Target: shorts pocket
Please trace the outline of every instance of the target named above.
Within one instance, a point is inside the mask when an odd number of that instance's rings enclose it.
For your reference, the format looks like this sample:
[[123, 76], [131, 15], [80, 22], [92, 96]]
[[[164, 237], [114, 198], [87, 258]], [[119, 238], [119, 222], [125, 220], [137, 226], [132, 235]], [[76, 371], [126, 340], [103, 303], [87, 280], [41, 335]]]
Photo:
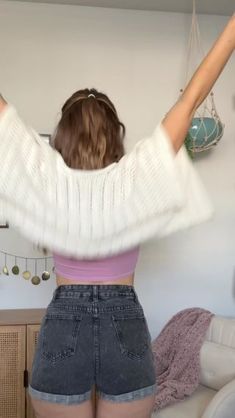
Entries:
[[82, 318], [77, 315], [61, 313], [46, 313], [44, 318], [42, 327], [41, 331], [42, 347], [42, 356], [53, 363], [65, 359], [74, 355], [76, 350], [78, 336]]
[[144, 315], [142, 311], [131, 313], [113, 314], [112, 319], [116, 334], [120, 347], [121, 353], [127, 356], [132, 359], [139, 359], [143, 358], [146, 352], [150, 346], [151, 339], [146, 320]]

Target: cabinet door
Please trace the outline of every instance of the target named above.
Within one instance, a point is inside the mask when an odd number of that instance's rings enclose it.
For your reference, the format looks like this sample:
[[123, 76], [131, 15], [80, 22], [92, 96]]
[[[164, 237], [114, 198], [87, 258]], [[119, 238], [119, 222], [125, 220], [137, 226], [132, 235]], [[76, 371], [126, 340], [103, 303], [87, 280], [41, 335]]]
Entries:
[[26, 328], [24, 325], [10, 326], [1, 325], [0, 328], [0, 418], [25, 418], [25, 395], [24, 380], [25, 360], [26, 362], [25, 353]]
[[[32, 364], [36, 347], [37, 345], [38, 335], [40, 328], [40, 324], [38, 325], [27, 325], [27, 361], [28, 379], [30, 382], [32, 368]], [[27, 390], [26, 399], [26, 410], [27, 408], [26, 418], [36, 418], [31, 404], [30, 398]]]

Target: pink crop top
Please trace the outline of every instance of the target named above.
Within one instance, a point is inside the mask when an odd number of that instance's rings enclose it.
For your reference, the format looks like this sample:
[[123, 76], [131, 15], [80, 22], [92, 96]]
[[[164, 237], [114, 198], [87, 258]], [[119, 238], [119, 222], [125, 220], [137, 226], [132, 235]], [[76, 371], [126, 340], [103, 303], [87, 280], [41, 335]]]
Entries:
[[97, 281], [108, 281], [126, 277], [134, 273], [139, 255], [139, 247], [136, 247], [131, 250], [117, 255], [101, 259], [87, 260], [81, 260], [61, 255], [56, 253], [53, 254], [55, 270], [56, 274], [65, 278], [76, 280]]

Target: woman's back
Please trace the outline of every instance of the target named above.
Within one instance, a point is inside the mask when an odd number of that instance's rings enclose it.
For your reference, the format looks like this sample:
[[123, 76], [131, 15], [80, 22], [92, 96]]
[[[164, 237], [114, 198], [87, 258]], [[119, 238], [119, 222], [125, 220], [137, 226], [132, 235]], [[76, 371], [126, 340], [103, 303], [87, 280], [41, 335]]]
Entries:
[[85, 260], [68, 257], [58, 254], [53, 253], [55, 270], [57, 278], [57, 285], [66, 284], [66, 283], [71, 284], [85, 283], [90, 284], [132, 284], [139, 253], [139, 249], [137, 246], [136, 248], [114, 256], [90, 260]]
[[[56, 129], [52, 145], [61, 155], [66, 164], [71, 168], [75, 169], [92, 170], [102, 169], [115, 162], [118, 162], [124, 154], [124, 148], [123, 141], [125, 133], [125, 128], [119, 119], [114, 105], [106, 95], [94, 89], [85, 89], [74, 93], [66, 102], [62, 108], [62, 117]], [[82, 283], [86, 284], [99, 283], [133, 284], [134, 273], [138, 257], [139, 249], [135, 248], [114, 256], [90, 260], [78, 259], [55, 253], [53, 253], [57, 285], [67, 284], [76, 284]]]

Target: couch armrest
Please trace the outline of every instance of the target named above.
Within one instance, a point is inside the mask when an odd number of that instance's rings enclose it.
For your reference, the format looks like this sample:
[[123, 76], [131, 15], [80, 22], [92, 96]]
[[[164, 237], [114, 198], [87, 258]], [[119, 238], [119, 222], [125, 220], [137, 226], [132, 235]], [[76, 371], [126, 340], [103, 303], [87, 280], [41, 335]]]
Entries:
[[220, 389], [211, 401], [204, 412], [202, 416], [202, 418], [234, 418], [235, 414], [235, 380], [234, 380], [229, 383], [225, 385], [222, 389]]

